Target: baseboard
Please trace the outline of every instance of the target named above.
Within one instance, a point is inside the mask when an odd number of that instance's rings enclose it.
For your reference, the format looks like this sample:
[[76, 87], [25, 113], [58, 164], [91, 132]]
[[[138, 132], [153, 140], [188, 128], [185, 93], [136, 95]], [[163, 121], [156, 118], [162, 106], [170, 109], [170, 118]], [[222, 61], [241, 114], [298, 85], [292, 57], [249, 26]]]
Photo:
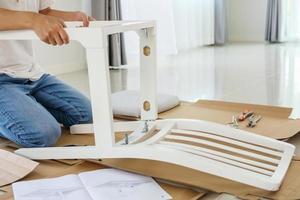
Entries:
[[44, 70], [48, 73], [55, 75], [65, 74], [67, 73], [71, 73], [77, 71], [83, 70], [87, 68], [86, 66], [87, 66], [85, 62], [80, 62], [82, 63], [66, 63], [55, 65], [48, 66], [44, 66]]
[[264, 35], [247, 34], [245, 35], [236, 35], [232, 34], [230, 35], [228, 40], [232, 42], [262, 42], [266, 41], [264, 39]]

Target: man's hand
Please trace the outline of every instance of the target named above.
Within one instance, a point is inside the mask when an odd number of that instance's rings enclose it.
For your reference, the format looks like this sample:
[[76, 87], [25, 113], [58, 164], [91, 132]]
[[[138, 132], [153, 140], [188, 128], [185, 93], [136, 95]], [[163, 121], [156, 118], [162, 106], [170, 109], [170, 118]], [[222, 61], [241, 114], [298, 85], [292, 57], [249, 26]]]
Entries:
[[53, 46], [67, 44], [69, 43], [69, 37], [65, 30], [64, 29], [65, 25], [63, 20], [56, 17], [49, 16], [37, 14], [34, 18], [33, 22], [33, 26], [32, 28], [42, 41], [48, 44], [55, 45]]
[[89, 26], [89, 22], [95, 20], [91, 17], [90, 17], [84, 13], [79, 11], [77, 12], [69, 12], [54, 10], [50, 8], [46, 8], [48, 9], [41, 10], [39, 13], [42, 15], [36, 20], [34, 31], [35, 30], [38, 35], [42, 40], [43, 41], [49, 44], [55, 45], [59, 45], [68, 44], [69, 42], [69, 38], [67, 34], [63, 28], [65, 27], [64, 21], [82, 21], [84, 27], [88, 27]]
[[81, 21], [83, 22], [83, 26], [86, 27], [90, 26], [89, 25], [89, 22], [92, 21], [96, 20], [95, 19], [89, 16], [82, 12], [74, 12], [74, 19], [71, 21]]
[[17, 11], [9, 10], [0, 8], [0, 30], [15, 30], [30, 29], [34, 30], [41, 40], [49, 44], [56, 45], [61, 45], [69, 43], [69, 38], [64, 28], [65, 26], [64, 21], [82, 21], [85, 27], [89, 26], [89, 21], [95, 20], [93, 18], [88, 16], [82, 12], [67, 12], [63, 11], [53, 10], [49, 8], [42, 10], [39, 13]]

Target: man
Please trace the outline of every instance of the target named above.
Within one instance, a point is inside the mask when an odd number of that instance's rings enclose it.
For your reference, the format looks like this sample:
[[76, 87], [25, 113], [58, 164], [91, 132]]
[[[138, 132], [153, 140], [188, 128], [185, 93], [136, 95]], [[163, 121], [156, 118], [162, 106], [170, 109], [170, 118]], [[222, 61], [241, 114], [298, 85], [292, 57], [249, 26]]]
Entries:
[[[43, 72], [33, 58], [33, 51], [31, 41], [0, 41], [0, 136], [8, 139], [24, 147], [40, 147], [51, 146], [55, 144], [61, 133], [60, 123], [67, 127], [77, 124], [88, 123], [92, 123], [92, 115], [90, 101], [83, 95], [74, 89], [60, 81], [53, 76]], [[8, 30], [31, 29], [38, 35], [41, 40], [48, 44], [55, 45], [63, 45], [69, 43], [69, 38], [64, 29], [64, 21], [82, 21], [84, 26], [88, 26], [91, 18], [81, 12], [67, 12], [50, 9], [54, 0], [0, 0], [0, 31]]]

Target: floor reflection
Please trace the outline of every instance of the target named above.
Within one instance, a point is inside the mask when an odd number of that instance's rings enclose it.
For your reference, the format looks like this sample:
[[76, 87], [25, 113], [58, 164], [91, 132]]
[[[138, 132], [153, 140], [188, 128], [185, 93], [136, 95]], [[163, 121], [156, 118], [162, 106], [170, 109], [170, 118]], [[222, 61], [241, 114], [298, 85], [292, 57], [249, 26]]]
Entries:
[[[300, 72], [300, 49], [298, 44], [277, 44], [273, 45], [267, 44], [243, 44], [239, 43], [218, 47], [209, 47], [201, 48], [181, 53], [176, 56], [172, 56], [159, 62], [158, 77], [158, 88], [159, 92], [177, 95], [180, 99], [188, 101], [194, 101], [198, 99], [212, 99], [239, 102], [272, 105], [291, 106], [294, 108], [293, 117], [300, 117], [300, 82], [298, 79]], [[113, 92], [126, 89], [139, 89], [139, 69], [138, 65], [130, 64], [125, 68], [117, 70], [110, 70], [111, 83]], [[87, 79], [86, 72], [78, 72], [78, 74], [59, 76], [63, 79], [78, 87], [88, 95], [88, 84], [83, 85], [82, 81], [76, 83], [76, 76], [86, 76], [86, 83]]]

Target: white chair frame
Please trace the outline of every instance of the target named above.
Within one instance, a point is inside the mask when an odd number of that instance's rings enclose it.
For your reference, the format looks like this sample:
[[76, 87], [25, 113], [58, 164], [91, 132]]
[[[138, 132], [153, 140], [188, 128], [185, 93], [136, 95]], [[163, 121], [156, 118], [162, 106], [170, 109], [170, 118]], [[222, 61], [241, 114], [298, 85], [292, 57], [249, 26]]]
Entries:
[[[156, 45], [156, 26], [154, 21], [142, 21], [128, 22], [124, 21], [102, 22], [92, 22], [89, 28], [78, 27], [79, 23], [69, 23], [66, 30], [72, 40], [80, 42], [86, 50], [92, 107], [94, 121], [92, 125], [77, 125], [71, 128], [72, 134], [93, 132], [95, 136], [95, 146], [55, 147], [18, 149], [16, 153], [36, 160], [47, 159], [93, 159], [116, 158], [130, 158], [156, 160], [190, 168], [267, 190], [273, 191], [278, 190], [287, 171], [295, 150], [295, 146], [269, 138], [217, 124], [198, 120], [177, 119], [171, 120], [157, 120], [156, 83], [157, 64]], [[109, 71], [107, 49], [107, 35], [118, 33], [127, 31], [136, 31], [140, 39], [140, 65], [141, 121], [131, 122], [114, 122], [112, 113]], [[38, 38], [34, 32], [29, 30], [22, 31], [0, 31], [0, 40], [37, 40]], [[117, 143], [115, 141], [115, 132], [133, 132], [128, 138]], [[144, 125], [147, 120], [147, 126]]]

